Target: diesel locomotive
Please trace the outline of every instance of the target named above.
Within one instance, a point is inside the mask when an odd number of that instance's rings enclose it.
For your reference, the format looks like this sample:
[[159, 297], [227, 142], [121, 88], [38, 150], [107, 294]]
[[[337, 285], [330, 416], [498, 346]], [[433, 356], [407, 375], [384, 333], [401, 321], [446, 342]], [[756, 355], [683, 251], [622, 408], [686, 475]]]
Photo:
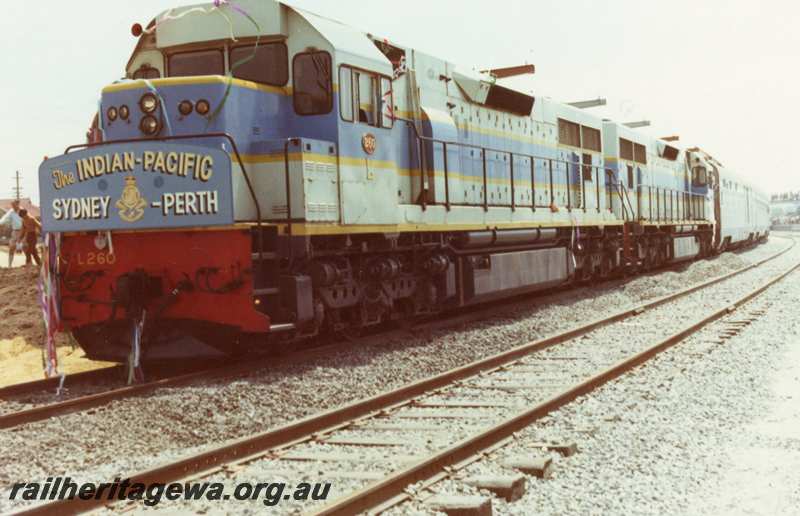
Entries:
[[39, 174], [44, 225], [53, 259], [48, 265], [60, 330], [71, 332], [90, 358], [125, 362], [134, 346], [140, 360], [208, 358], [263, 352], [278, 342], [287, 343], [328, 332], [349, 334], [386, 321], [428, 315], [509, 296], [647, 270], [672, 262], [705, 257], [725, 249], [762, 240], [768, 235], [769, 209], [766, 196], [700, 148], [684, 148], [544, 96], [534, 96], [499, 84], [514, 68], [478, 72], [274, 0], [241, 0], [175, 8], [159, 15], [145, 27], [133, 26], [137, 42], [122, 79], [104, 87], [88, 141], [42, 163]]

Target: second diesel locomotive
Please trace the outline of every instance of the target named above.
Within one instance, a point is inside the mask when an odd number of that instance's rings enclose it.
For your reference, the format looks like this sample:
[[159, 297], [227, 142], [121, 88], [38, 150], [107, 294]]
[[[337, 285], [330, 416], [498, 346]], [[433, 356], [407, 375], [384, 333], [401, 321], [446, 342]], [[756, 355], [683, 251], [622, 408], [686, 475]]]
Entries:
[[144, 361], [212, 357], [265, 351], [275, 339], [294, 340], [325, 332], [351, 332], [389, 320], [430, 314], [495, 299], [706, 256], [732, 246], [759, 241], [768, 235], [769, 215], [767, 197], [698, 148], [685, 149], [546, 97], [535, 97], [498, 84], [498, 71], [480, 73], [273, 0], [243, 0], [172, 9], [137, 31], [138, 41], [123, 79], [104, 88], [90, 142], [44, 162], [39, 170], [44, 223], [54, 247], [51, 269], [61, 328], [70, 331], [91, 358], [124, 362], [136, 340]]

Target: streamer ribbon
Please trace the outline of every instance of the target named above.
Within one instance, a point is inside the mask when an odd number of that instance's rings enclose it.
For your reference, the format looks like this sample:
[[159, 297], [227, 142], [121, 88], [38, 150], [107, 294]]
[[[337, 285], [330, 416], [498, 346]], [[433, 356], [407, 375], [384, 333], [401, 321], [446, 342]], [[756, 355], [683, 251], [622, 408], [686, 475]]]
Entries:
[[146, 311], [143, 310], [140, 317], [133, 321], [133, 327], [131, 345], [131, 350], [128, 359], [128, 377], [127, 381], [128, 385], [145, 380], [140, 366], [141, 356], [141, 345], [146, 317]]
[[172, 8], [168, 10], [149, 28], [143, 31], [145, 34], [151, 34], [156, 31], [158, 26], [170, 21], [179, 20], [191, 14], [211, 14], [216, 13], [220, 15], [225, 19], [229, 26], [230, 36], [233, 41], [237, 41], [234, 35], [233, 23], [229, 16], [220, 8], [228, 2], [215, 0], [214, 6], [209, 8], [199, 7], [195, 7], [187, 10], [177, 15], [173, 15], [174, 9]]
[[[252, 53], [248, 56], [243, 58], [231, 65], [229, 70], [226, 75], [228, 79], [225, 91], [219, 103], [212, 113], [208, 115], [207, 119], [206, 130], [207, 130], [222, 110], [228, 99], [233, 82], [233, 74], [236, 69], [241, 66], [252, 60], [256, 57], [261, 35], [261, 29], [258, 23], [249, 13], [232, 2], [228, 0], [214, 0], [215, 7], [220, 9], [224, 6], [228, 7], [246, 18], [252, 23], [256, 30], [256, 39]], [[232, 33], [231, 38], [236, 41]]]
[[[226, 75], [228, 79], [224, 94], [214, 110], [207, 117], [206, 131], [222, 110], [228, 99], [232, 85], [233, 73], [237, 68], [252, 60], [256, 57], [261, 35], [261, 29], [259, 24], [247, 11], [230, 0], [213, 0], [213, 7], [194, 7], [175, 15], [173, 8], [167, 11], [150, 27], [143, 32], [151, 35], [161, 25], [167, 22], [181, 19], [191, 14], [202, 14], [206, 15], [217, 14], [221, 15], [228, 23], [230, 38], [234, 42], [238, 41], [234, 33], [233, 21], [225, 11], [226, 8], [236, 12], [250, 21], [256, 29], [256, 40], [252, 54], [231, 65], [230, 69]], [[157, 91], [149, 81], [145, 81], [149, 89], [161, 99]], [[167, 129], [172, 133], [168, 118], [165, 113]]]
[[47, 233], [45, 237], [46, 250], [40, 274], [39, 291], [45, 331], [44, 360], [44, 373], [47, 378], [58, 376], [58, 366], [55, 336], [60, 329], [59, 294], [58, 271], [58, 258], [60, 254], [60, 234]]

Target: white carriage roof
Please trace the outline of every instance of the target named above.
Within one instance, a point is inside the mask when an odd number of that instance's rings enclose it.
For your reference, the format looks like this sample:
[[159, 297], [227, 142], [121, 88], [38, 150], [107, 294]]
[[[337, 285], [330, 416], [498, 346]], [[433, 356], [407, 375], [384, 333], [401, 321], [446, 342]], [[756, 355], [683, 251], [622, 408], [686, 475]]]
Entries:
[[157, 46], [162, 48], [204, 41], [229, 40], [233, 34], [238, 38], [261, 36], [288, 36], [287, 9], [293, 10], [317, 30], [333, 47], [340, 60], [389, 75], [393, 74], [391, 63], [376, 47], [366, 33], [339, 22], [275, 0], [237, 0], [234, 7], [229, 6], [215, 7], [213, 3], [196, 4], [164, 11], [156, 17], [157, 28], [156, 32]]
[[330, 43], [337, 53], [339, 63], [345, 62], [391, 76], [393, 72], [392, 65], [388, 59], [375, 45], [367, 34], [348, 25], [287, 4], [285, 4], [299, 14], [310, 24]]
[[233, 33], [237, 38], [252, 37], [259, 35], [287, 35], [286, 15], [279, 2], [271, 0], [236, 0], [236, 9], [229, 7], [215, 7], [213, 3], [196, 4], [167, 10], [159, 14], [155, 20], [157, 24], [156, 33], [157, 47], [162, 48], [203, 41], [212, 41], [229, 39]]
[[605, 130], [613, 129], [617, 137], [626, 139], [633, 142], [646, 145], [655, 138], [641, 131], [626, 126], [622, 123], [615, 120], [605, 119], [604, 118], [603, 123]]

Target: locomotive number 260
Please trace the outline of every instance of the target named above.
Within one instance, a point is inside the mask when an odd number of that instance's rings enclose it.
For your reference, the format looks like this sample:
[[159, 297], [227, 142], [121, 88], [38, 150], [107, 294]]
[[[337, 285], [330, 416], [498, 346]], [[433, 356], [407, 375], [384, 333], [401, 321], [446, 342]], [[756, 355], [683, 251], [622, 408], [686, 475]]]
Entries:
[[103, 252], [90, 252], [86, 253], [77, 253], [77, 265], [113, 265], [117, 259], [115, 254]]

